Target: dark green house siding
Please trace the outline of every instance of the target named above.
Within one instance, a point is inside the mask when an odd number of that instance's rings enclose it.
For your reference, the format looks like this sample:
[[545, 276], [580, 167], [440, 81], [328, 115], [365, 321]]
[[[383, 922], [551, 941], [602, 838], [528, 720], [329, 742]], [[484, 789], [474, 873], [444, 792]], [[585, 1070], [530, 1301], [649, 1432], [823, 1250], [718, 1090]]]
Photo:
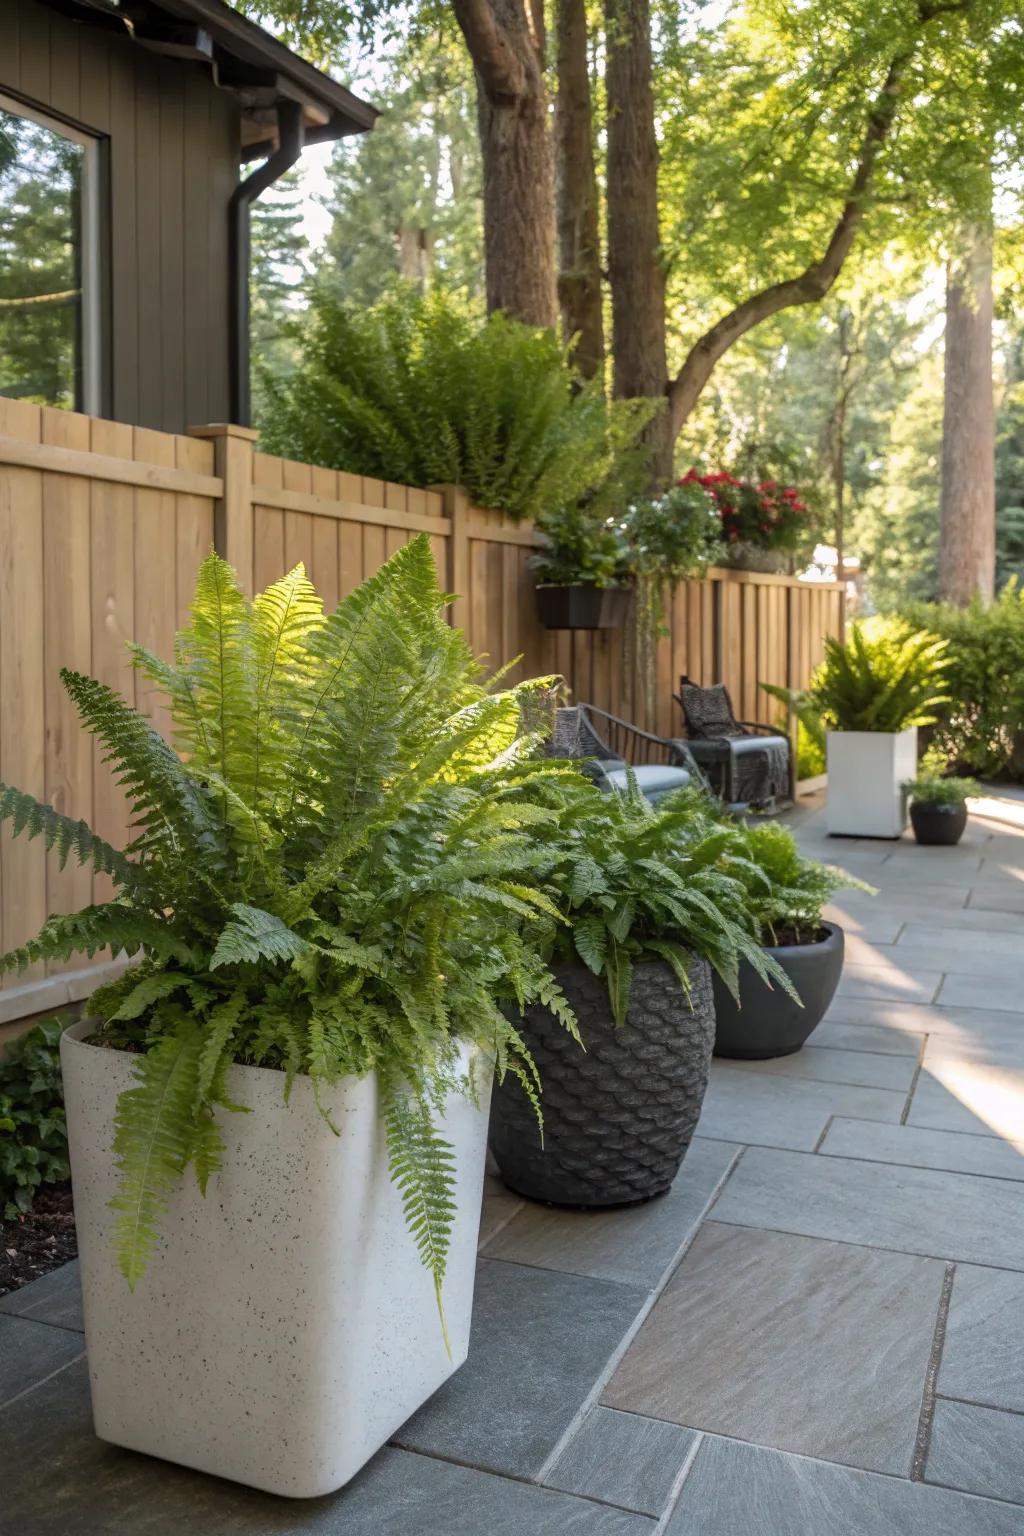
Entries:
[[104, 414], [123, 422], [170, 431], [229, 417], [228, 361], [228, 204], [239, 171], [240, 115], [236, 100], [212, 84], [209, 67], [153, 54], [119, 34], [77, 24], [34, 0], [0, 0], [0, 93], [21, 100], [102, 138], [107, 175], [101, 194], [101, 224], [105, 229]]

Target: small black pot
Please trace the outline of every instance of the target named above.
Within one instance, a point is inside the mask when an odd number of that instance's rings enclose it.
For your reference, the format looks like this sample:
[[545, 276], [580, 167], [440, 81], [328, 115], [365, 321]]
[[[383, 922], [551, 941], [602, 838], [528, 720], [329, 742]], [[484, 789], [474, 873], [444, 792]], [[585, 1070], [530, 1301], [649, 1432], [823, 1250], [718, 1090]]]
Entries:
[[626, 586], [608, 587], [577, 584], [562, 586], [538, 586], [536, 590], [538, 613], [542, 625], [549, 629], [607, 629], [620, 627], [625, 623], [632, 588]]
[[821, 924], [827, 936], [815, 944], [766, 947], [765, 952], [774, 958], [788, 975], [805, 1005], [801, 1008], [777, 986], [769, 988], [745, 960], [739, 964], [739, 1007], [718, 975], [714, 977], [716, 1021], [715, 1056], [756, 1060], [788, 1055], [800, 1049], [821, 1020], [833, 998], [841, 973], [844, 954], [844, 930], [832, 923]]
[[968, 815], [966, 804], [932, 804], [912, 799], [910, 807], [910, 818], [917, 843], [923, 845], [954, 845], [958, 843], [967, 825]]
[[707, 962], [691, 962], [691, 999], [689, 1003], [668, 964], [644, 961], [635, 968], [625, 1023], [616, 1027], [610, 1009], [606, 981], [579, 964], [556, 966], [555, 974], [577, 1016], [585, 1051], [544, 1008], [533, 1007], [516, 1023], [538, 1067], [543, 1087], [544, 1142], [542, 1147], [535, 1114], [518, 1082], [510, 1075], [494, 1089], [489, 1140], [506, 1186], [525, 1197], [555, 1205], [596, 1208], [639, 1203], [669, 1189], [696, 1128], [706, 1087], [714, 1035], [713, 995]]

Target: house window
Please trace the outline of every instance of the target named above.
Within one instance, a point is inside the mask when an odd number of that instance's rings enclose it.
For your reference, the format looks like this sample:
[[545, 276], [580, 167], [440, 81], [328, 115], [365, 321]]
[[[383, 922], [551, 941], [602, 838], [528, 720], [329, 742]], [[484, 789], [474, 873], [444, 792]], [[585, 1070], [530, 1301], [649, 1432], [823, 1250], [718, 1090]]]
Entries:
[[99, 299], [97, 204], [97, 140], [0, 94], [0, 395], [97, 414], [100, 410]]

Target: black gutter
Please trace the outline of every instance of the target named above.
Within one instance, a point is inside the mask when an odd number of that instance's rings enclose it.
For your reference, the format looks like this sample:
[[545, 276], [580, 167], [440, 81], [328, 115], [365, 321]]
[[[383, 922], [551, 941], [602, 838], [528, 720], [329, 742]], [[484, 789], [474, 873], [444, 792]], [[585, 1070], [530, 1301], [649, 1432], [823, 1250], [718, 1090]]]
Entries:
[[249, 176], [234, 188], [229, 205], [229, 278], [230, 420], [234, 425], [251, 426], [250, 345], [250, 204], [295, 164], [301, 155], [305, 140], [303, 109], [299, 102], [283, 100], [277, 103], [278, 148]]

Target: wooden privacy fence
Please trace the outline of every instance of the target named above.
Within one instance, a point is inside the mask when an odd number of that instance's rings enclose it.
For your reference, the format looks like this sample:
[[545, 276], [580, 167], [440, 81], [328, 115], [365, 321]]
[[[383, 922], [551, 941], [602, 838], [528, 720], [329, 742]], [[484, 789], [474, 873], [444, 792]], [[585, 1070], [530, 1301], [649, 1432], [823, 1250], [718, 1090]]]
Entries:
[[[132, 639], [166, 655], [185, 616], [199, 561], [214, 546], [234, 565], [246, 590], [258, 590], [301, 560], [331, 607], [419, 531], [429, 534], [443, 584], [457, 594], [452, 616], [490, 666], [520, 655], [516, 676], [563, 673], [578, 699], [632, 718], [634, 690], [623, 632], [548, 632], [538, 624], [528, 557], [540, 542], [533, 528], [476, 508], [454, 487], [425, 491], [281, 459], [256, 452], [254, 432], [231, 426], [210, 426], [180, 437], [0, 398], [0, 780], [32, 791], [66, 814], [85, 818], [109, 841], [124, 842], [129, 827], [124, 803], [58, 681], [62, 665], [88, 673], [119, 689], [165, 728], [160, 705], [130, 666], [124, 642]], [[699, 682], [726, 681], [742, 718], [771, 718], [775, 708], [757, 686], [762, 681], [801, 686], [821, 658], [824, 636], [842, 629], [842, 599], [838, 586], [808, 584], [786, 577], [715, 570], [704, 583], [685, 583], [666, 596], [666, 635], [658, 642], [655, 730], [677, 735], [680, 721], [671, 696], [682, 670]], [[0, 842], [0, 953], [33, 935], [49, 912], [72, 909], [105, 895], [105, 882], [4, 833]], [[75, 960], [6, 978], [0, 986], [0, 1022], [79, 999], [96, 984], [96, 968]]]

